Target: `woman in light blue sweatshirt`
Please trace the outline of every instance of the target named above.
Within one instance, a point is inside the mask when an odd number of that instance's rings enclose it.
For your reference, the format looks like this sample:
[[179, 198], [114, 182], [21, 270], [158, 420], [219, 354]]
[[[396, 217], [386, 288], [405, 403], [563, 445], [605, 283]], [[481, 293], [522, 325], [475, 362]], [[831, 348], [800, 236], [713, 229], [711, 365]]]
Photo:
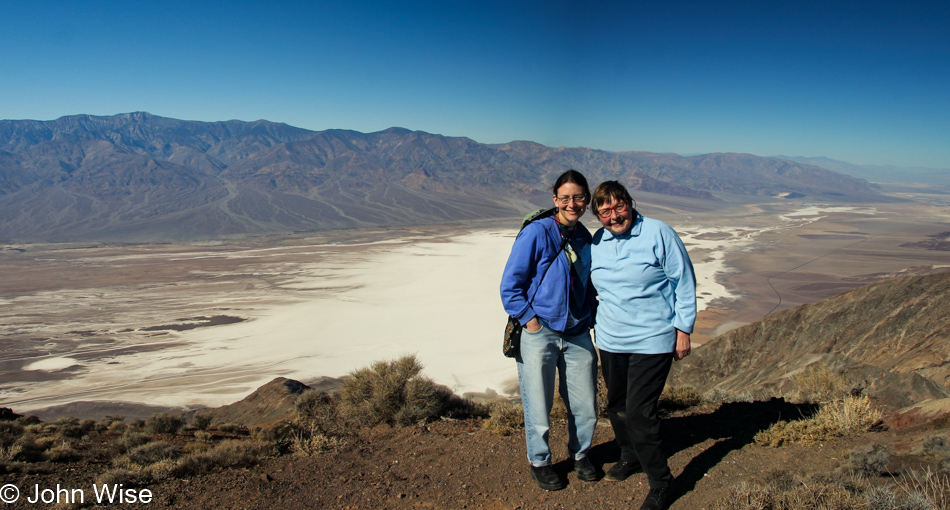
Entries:
[[563, 489], [564, 483], [553, 469], [548, 439], [556, 375], [560, 378], [560, 389], [568, 414], [568, 447], [578, 478], [585, 481], [596, 481], [598, 473], [587, 457], [597, 420], [595, 399], [596, 391], [597, 358], [590, 334], [595, 300], [590, 280], [590, 233], [578, 220], [585, 212], [591, 195], [586, 180], [579, 172], [570, 169], [559, 177], [553, 188], [556, 213], [531, 222], [522, 229], [515, 241], [504, 271], [500, 288], [502, 302], [507, 313], [517, 318], [524, 327], [517, 362], [522, 403], [524, 409], [526, 445], [531, 477], [543, 490]]
[[673, 360], [685, 357], [690, 351], [690, 337], [696, 318], [695, 274], [685, 247], [673, 229], [661, 221], [640, 215], [626, 189], [615, 180], [601, 183], [594, 192], [592, 207], [603, 227], [594, 234], [591, 249], [591, 280], [598, 294], [595, 335], [607, 391], [607, 410], [621, 454], [621, 460], [607, 471], [605, 480], [622, 481], [640, 470], [646, 473], [651, 489], [640, 510], [666, 509], [672, 501], [670, 485], [672, 478], [666, 458], [661, 449], [657, 406]]

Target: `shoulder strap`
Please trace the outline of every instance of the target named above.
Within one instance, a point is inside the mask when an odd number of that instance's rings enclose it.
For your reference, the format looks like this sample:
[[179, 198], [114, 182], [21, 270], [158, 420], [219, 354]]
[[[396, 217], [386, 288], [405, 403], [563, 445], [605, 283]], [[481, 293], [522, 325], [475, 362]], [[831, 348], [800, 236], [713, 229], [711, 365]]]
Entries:
[[550, 208], [548, 209], [539, 209], [526, 215], [523, 220], [520, 229], [523, 230], [527, 225], [536, 220], [556, 214], [557, 208]]

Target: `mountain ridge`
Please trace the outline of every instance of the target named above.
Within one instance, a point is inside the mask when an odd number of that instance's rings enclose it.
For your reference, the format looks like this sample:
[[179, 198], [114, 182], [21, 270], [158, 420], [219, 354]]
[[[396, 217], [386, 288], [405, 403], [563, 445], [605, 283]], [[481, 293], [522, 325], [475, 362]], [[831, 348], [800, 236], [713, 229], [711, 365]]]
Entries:
[[869, 183], [810, 165], [743, 154], [713, 154], [689, 157], [641, 152], [617, 153], [585, 148], [552, 148], [526, 141], [484, 145], [466, 137], [450, 137], [396, 127], [372, 133], [340, 129], [313, 131], [263, 120], [206, 122], [171, 119], [139, 111], [111, 116], [73, 115], [50, 121], [0, 121], [0, 239], [23, 241], [170, 241], [362, 227], [381, 227], [516, 217], [550, 201], [548, 188], [558, 174], [571, 167], [583, 172], [592, 183], [617, 178], [634, 190], [718, 203], [726, 195], [819, 199], [829, 201], [886, 200]]

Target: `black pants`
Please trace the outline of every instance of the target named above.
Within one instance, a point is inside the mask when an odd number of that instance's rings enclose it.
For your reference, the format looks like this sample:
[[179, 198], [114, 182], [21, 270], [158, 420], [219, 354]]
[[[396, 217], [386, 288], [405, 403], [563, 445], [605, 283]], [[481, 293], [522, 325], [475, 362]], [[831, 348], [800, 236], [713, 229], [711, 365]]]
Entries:
[[668, 487], [673, 479], [661, 446], [660, 421], [657, 415], [658, 401], [666, 382], [672, 364], [673, 354], [640, 354], [616, 353], [600, 350], [601, 367], [607, 390], [607, 411], [621, 454], [621, 460], [635, 464], [639, 463], [647, 477], [651, 488]]

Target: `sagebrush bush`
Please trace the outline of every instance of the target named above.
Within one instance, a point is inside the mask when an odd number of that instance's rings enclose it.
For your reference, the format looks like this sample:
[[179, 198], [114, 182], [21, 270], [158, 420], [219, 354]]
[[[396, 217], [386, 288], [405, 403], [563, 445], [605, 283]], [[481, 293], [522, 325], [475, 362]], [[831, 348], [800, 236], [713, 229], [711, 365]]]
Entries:
[[181, 417], [161, 412], [163, 413], [156, 413], [150, 416], [145, 420], [144, 427], [146, 431], [152, 434], [176, 434], [185, 423]]
[[347, 429], [340, 415], [336, 401], [330, 394], [324, 391], [309, 389], [300, 394], [295, 400], [295, 407], [298, 423], [316, 433], [326, 435], [337, 435], [342, 433]]
[[414, 354], [391, 361], [377, 361], [368, 368], [362, 368], [350, 373], [338, 391], [338, 408], [342, 418], [361, 426], [373, 426], [383, 423], [394, 425], [409, 425], [436, 419], [445, 413], [458, 412], [468, 406], [463, 399], [455, 396], [447, 389], [420, 375], [423, 367]]
[[848, 396], [842, 400], [823, 404], [817, 414], [809, 418], [795, 421], [779, 421], [767, 430], [757, 433], [754, 439], [758, 444], [769, 446], [778, 447], [788, 443], [812, 443], [825, 441], [832, 438], [869, 430], [881, 418], [881, 413], [871, 403], [867, 396], [862, 397]]

